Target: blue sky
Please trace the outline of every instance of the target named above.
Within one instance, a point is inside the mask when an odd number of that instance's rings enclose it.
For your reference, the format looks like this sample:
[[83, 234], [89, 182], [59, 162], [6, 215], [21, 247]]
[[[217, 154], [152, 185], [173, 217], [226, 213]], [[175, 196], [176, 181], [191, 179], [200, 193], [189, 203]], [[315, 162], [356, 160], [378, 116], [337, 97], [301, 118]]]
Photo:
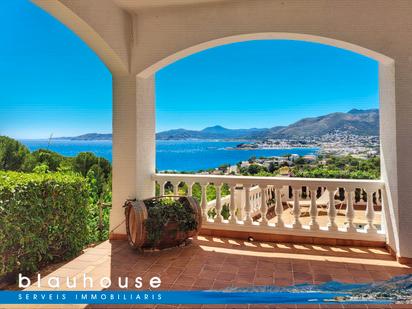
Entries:
[[[159, 71], [156, 76], [156, 91], [157, 131], [175, 128], [199, 129], [218, 124], [230, 128], [270, 127], [278, 125], [286, 125], [304, 117], [315, 116], [337, 111], [345, 112], [353, 108], [365, 109], [378, 107], [378, 67], [375, 61], [347, 51], [319, 44], [293, 41], [251, 41], [218, 47], [187, 57]], [[0, 43], [0, 134], [21, 138], [44, 138], [52, 134], [56, 136], [70, 136], [93, 132], [107, 133], [111, 131], [111, 107], [112, 101], [111, 74], [95, 54], [73, 33], [40, 9], [25, 0], [0, 1]]]

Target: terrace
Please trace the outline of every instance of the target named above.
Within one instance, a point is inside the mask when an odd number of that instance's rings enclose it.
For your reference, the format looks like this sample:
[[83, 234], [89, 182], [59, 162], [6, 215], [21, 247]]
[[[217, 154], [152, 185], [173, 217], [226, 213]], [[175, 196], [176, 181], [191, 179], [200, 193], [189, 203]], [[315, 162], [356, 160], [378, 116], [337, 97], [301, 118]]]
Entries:
[[[348, 283], [364, 283], [381, 281], [399, 275], [412, 273], [411, 267], [397, 263], [385, 248], [291, 243], [277, 242], [244, 241], [232, 238], [197, 236], [191, 245], [164, 251], [149, 251], [141, 254], [131, 249], [125, 241], [107, 241], [93, 248], [87, 249], [84, 254], [69, 262], [42, 278], [41, 283], [44, 287], [39, 289], [36, 282], [28, 290], [47, 290], [47, 280], [51, 277], [60, 277], [63, 283], [69, 275], [72, 282], [75, 277], [81, 282], [84, 273], [98, 281], [105, 276], [117, 283], [118, 277], [129, 277], [132, 282], [137, 275], [143, 278], [143, 289], [148, 289], [148, 278], [159, 276], [163, 282], [158, 290], [195, 290], [268, 285], [284, 286], [305, 283], [321, 283], [333, 280]], [[167, 306], [133, 305], [128, 308], [174, 308], [222, 308], [222, 305], [212, 306]], [[307, 308], [344, 308], [343, 305], [329, 305], [322, 306], [312, 305]], [[259, 305], [250, 305], [250, 308], [274, 308], [273, 306]], [[225, 308], [242, 308], [241, 305], [229, 305]], [[297, 308], [293, 305], [285, 305], [278, 308]], [[69, 290], [64, 282], [60, 289]], [[356, 308], [366, 308], [365, 304]], [[79, 308], [85, 307], [79, 304]], [[373, 308], [379, 308], [376, 304]], [[389, 308], [386, 304], [383, 308]]]
[[[256, 284], [289, 284], [301, 282], [319, 282], [334, 279], [351, 282], [379, 280], [397, 274], [410, 272], [410, 268], [399, 263], [411, 263], [412, 247], [410, 240], [412, 233], [410, 203], [412, 195], [411, 134], [410, 56], [404, 50], [412, 50], [410, 15], [412, 4], [404, 2], [353, 1], [343, 4], [339, 1], [289, 1], [144, 1], [110, 0], [97, 2], [32, 0], [72, 29], [99, 55], [113, 74], [113, 206], [110, 223], [111, 239], [63, 266], [55, 272], [70, 271], [74, 276], [82, 270], [99, 276], [142, 271], [147, 275], [160, 272], [164, 278], [163, 288], [217, 288], [229, 285]], [[154, 82], [156, 72], [177, 60], [209, 48], [249, 40], [302, 40], [335, 46], [375, 59], [379, 64], [380, 123], [382, 174], [380, 180], [372, 181], [335, 179], [269, 178], [155, 174], [155, 111]], [[180, 183], [188, 185], [187, 195], [191, 195], [191, 185], [198, 182], [202, 187], [202, 207], [204, 223], [200, 236], [189, 247], [140, 255], [127, 247], [123, 207], [125, 200], [132, 198], [142, 199], [154, 196], [156, 181], [160, 186], [162, 194], [167, 181], [172, 184], [176, 194]], [[208, 205], [205, 196], [206, 185], [216, 186], [216, 200]], [[322, 214], [317, 202], [326, 189], [329, 194]], [[230, 216], [225, 220], [219, 212], [226, 203], [230, 209]], [[223, 184], [229, 185], [231, 195], [222, 198], [220, 189]], [[211, 218], [207, 213], [210, 207], [216, 207], [217, 217]], [[249, 236], [257, 241], [248, 242]], [[362, 200], [357, 196], [362, 191]]]

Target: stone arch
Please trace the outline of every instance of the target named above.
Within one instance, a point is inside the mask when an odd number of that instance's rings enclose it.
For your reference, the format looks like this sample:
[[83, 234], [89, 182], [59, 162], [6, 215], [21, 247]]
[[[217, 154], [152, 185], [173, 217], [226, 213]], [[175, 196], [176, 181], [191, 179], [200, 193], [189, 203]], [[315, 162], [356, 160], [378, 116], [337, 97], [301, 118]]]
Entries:
[[[125, 51], [121, 51], [121, 48], [114, 48], [109, 44], [108, 40], [102, 37], [102, 31], [97, 31], [90, 25], [90, 20], [86, 20], [77, 14], [75, 10], [69, 7], [69, 4], [65, 5], [60, 1], [36, 0], [31, 1], [47, 12], [66, 26], [79, 36], [99, 57], [105, 64], [113, 75], [120, 75], [118, 76], [129, 74], [128, 65], [125, 60], [125, 57], [121, 55]], [[123, 22], [127, 22], [123, 15], [121, 18]]]
[[228, 44], [256, 40], [291, 40], [311, 42], [332, 46], [354, 52], [376, 60], [377, 61], [385, 65], [393, 65], [394, 61], [393, 59], [382, 54], [362, 47], [354, 44], [343, 41], [325, 37], [314, 35], [294, 33], [270, 32], [265, 33], [260, 33], [244, 34], [226, 37], [213, 40], [198, 44], [175, 53], [151, 65], [137, 75], [140, 78], [147, 78], [154, 74], [159, 70], [178, 60], [207, 49]]
[[[395, 63], [393, 59], [385, 55], [363, 47], [347, 42], [330, 38], [314, 35], [294, 33], [272, 32], [265, 33], [253, 33], [225, 37], [204, 42], [182, 50], [168, 56], [154, 63], [136, 75], [137, 79], [137, 123], [143, 124], [144, 130], [137, 130], [137, 167], [136, 174], [137, 190], [136, 195], [141, 197], [150, 196], [154, 189], [153, 184], [148, 181], [148, 176], [154, 174], [155, 170], [155, 77], [155, 73], [161, 69], [181, 59], [204, 50], [223, 45], [254, 40], [294, 40], [318, 43], [351, 51], [376, 60], [379, 65], [379, 90], [380, 124], [381, 160], [381, 177], [385, 184], [392, 184], [392, 186], [386, 185], [386, 191], [384, 195], [384, 202], [388, 211], [384, 214], [386, 225], [387, 243], [399, 253], [399, 238], [397, 226], [398, 199], [397, 182], [397, 148], [392, 146], [396, 143], [396, 117], [395, 94]], [[145, 153], [145, 159], [139, 155]]]

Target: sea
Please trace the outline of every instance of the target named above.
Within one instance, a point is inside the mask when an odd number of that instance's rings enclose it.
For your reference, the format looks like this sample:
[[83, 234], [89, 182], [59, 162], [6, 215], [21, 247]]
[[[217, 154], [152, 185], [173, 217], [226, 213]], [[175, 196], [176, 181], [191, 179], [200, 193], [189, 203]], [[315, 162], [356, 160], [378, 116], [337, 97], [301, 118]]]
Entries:
[[[194, 172], [217, 167], [223, 164], [235, 164], [241, 161], [247, 160], [253, 156], [258, 157], [281, 156], [287, 154], [294, 154], [303, 155], [316, 154], [319, 149], [315, 148], [266, 149], [256, 149], [250, 150], [230, 149], [241, 143], [246, 141], [227, 141], [205, 140], [158, 140], [156, 143], [156, 169], [159, 171], [165, 171]], [[52, 141], [46, 140], [20, 140], [32, 151], [39, 149], [48, 149], [65, 156], [75, 156], [80, 152], [92, 152], [97, 156], [103, 157], [111, 161], [112, 159], [112, 141], [105, 141], [50, 140]]]

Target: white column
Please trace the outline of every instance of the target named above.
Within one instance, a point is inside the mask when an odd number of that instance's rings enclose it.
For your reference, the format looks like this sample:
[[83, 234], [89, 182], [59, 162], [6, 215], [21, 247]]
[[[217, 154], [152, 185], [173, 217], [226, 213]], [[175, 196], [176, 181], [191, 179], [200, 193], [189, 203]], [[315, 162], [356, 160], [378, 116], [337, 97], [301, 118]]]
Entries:
[[135, 76], [117, 76], [113, 75], [113, 119], [112, 128], [113, 132], [112, 151], [112, 208], [110, 214], [110, 237], [114, 238], [116, 234], [126, 235], [124, 220], [124, 212], [123, 205], [126, 200], [136, 198], [136, 166], [137, 162], [136, 145], [137, 140], [136, 135], [136, 94], [137, 88]]
[[317, 221], [318, 210], [317, 207], [316, 199], [317, 187], [313, 187], [315, 188], [309, 188], [310, 196], [310, 202], [311, 202], [309, 211], [311, 219], [309, 226], [311, 230], [319, 230], [319, 225]]
[[282, 219], [283, 211], [283, 205], [281, 195], [281, 189], [279, 188], [275, 188], [275, 197], [276, 199], [275, 206], [276, 222], [276, 227], [284, 227], [284, 223]]
[[155, 130], [155, 85], [154, 76], [147, 78], [137, 78], [137, 91], [136, 114], [136, 198], [141, 199], [153, 196], [155, 188], [152, 176], [155, 172], [156, 153]]
[[261, 206], [260, 208], [262, 221], [261, 222], [262, 225], [266, 225], [268, 224], [267, 215], [267, 209], [268, 211], [267, 202], [267, 186], [265, 185], [260, 185], [261, 193]]

